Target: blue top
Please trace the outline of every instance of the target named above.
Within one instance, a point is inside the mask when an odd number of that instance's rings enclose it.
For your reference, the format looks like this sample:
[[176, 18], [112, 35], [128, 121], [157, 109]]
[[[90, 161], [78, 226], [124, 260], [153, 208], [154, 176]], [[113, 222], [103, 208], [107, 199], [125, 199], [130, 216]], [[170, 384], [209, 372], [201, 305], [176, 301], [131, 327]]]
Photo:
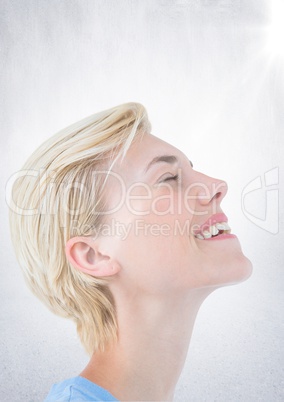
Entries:
[[97, 401], [118, 401], [107, 391], [101, 387], [90, 381], [82, 377], [78, 376], [70, 379], [65, 380], [59, 383], [53, 385], [49, 393], [43, 402], [82, 402], [86, 401], [90, 402]]

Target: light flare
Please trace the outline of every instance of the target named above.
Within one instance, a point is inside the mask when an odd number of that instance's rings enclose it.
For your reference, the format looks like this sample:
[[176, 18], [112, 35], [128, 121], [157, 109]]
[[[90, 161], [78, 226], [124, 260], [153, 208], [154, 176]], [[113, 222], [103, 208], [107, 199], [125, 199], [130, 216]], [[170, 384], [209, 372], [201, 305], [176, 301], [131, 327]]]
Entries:
[[271, 22], [268, 28], [267, 46], [268, 50], [272, 55], [276, 56], [280, 56], [284, 58], [284, 48], [283, 44], [284, 32], [284, 0], [271, 0]]

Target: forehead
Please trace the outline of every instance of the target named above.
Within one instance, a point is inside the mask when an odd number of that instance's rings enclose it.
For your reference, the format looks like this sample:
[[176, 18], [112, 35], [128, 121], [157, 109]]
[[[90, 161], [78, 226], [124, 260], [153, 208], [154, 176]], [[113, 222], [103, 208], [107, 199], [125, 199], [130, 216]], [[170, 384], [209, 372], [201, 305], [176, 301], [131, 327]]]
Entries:
[[123, 160], [118, 163], [115, 169], [117, 171], [123, 172], [127, 174], [135, 175], [135, 173], [139, 174], [144, 172], [150, 162], [155, 158], [164, 155], [170, 155], [175, 156], [179, 159], [184, 157], [181, 151], [176, 148], [172, 145], [151, 134], [144, 134], [144, 135], [136, 137], [126, 154]]

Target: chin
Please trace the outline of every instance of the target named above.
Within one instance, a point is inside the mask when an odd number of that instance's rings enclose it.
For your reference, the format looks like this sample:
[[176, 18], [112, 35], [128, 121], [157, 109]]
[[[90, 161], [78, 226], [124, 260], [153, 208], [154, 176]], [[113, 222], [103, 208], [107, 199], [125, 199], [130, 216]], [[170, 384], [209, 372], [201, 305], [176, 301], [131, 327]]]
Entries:
[[245, 256], [243, 256], [242, 261], [242, 262], [239, 266], [238, 275], [238, 279], [236, 283], [245, 281], [246, 280], [252, 275], [253, 267], [252, 262]]
[[227, 266], [223, 266], [222, 273], [219, 278], [220, 280], [219, 286], [234, 285], [242, 282], [246, 280], [251, 276], [253, 268], [251, 262], [244, 254], [240, 253], [240, 255], [236, 256], [233, 261], [228, 262]]
[[251, 262], [244, 254], [238, 239], [236, 238], [230, 241], [217, 244], [218, 248], [218, 253], [219, 255], [215, 261], [216, 264], [213, 270], [215, 278], [214, 277], [213, 281], [217, 288], [220, 286], [232, 285], [240, 283], [246, 280], [251, 276], [253, 268]]

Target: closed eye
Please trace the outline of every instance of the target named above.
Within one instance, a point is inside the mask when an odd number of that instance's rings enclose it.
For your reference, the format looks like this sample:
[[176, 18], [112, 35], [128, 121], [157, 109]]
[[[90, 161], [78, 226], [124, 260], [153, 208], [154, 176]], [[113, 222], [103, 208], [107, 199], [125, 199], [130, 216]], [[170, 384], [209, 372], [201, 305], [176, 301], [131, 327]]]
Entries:
[[163, 182], [172, 181], [170, 180], [178, 181], [179, 179], [179, 175], [177, 174], [173, 176], [170, 176], [164, 179]]

